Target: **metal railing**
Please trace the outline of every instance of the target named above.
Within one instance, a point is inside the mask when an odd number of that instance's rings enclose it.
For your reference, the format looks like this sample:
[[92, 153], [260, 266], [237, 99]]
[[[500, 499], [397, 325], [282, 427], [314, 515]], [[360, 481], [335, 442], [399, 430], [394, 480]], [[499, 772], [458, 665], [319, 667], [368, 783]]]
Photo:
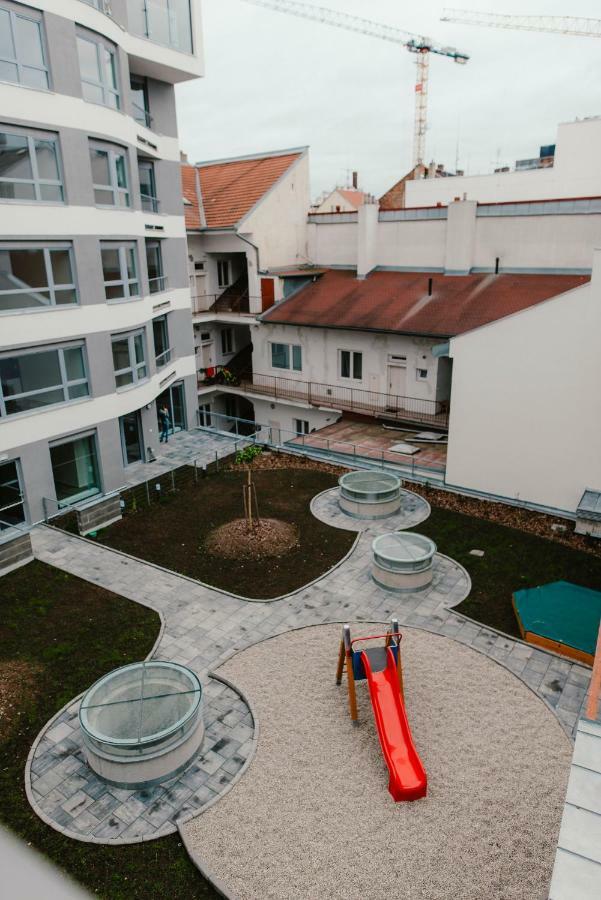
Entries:
[[141, 193], [141, 206], [144, 211], [149, 212], [158, 213], [159, 211], [160, 202], [157, 197], [149, 194]]
[[158, 293], [167, 290], [168, 281], [166, 276], [157, 276], [159, 277], [149, 278], [149, 290], [150, 294]]
[[157, 369], [163, 367], [171, 362], [173, 352], [172, 348], [168, 348], [160, 354], [155, 357], [155, 361]]
[[194, 314], [199, 314], [207, 312], [224, 313], [232, 313], [247, 316], [255, 316], [255, 313], [250, 312], [250, 300], [258, 300], [261, 298], [251, 297], [247, 294], [236, 297], [229, 296], [226, 298], [221, 294], [193, 294], [192, 299], [192, 309]]
[[448, 425], [448, 402], [389, 394], [355, 388], [254, 373], [244, 373], [240, 378], [240, 386], [245, 390], [279, 399], [301, 400], [311, 405], [327, 407], [385, 418], [403, 420], [432, 425], [446, 429]]
[[601, 624], [600, 624], [592, 675], [589, 690], [589, 694], [586, 709], [586, 718], [593, 721], [597, 721], [600, 714], [599, 706], [601, 699]]
[[395, 469], [414, 481], [444, 483], [446, 469], [444, 465], [428, 465], [420, 463], [415, 457], [365, 444], [357, 444], [335, 438], [321, 436], [319, 432], [315, 431], [308, 434], [258, 423], [254, 421], [198, 409], [198, 427], [204, 430], [242, 437], [246, 437], [250, 441], [302, 455], [315, 457], [345, 466], [359, 468]]

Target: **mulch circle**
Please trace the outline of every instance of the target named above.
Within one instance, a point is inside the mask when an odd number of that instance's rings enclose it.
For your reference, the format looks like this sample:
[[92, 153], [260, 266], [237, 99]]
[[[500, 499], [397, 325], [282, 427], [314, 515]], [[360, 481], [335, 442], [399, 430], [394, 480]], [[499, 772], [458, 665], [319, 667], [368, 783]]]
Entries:
[[265, 518], [257, 522], [250, 530], [246, 519], [238, 519], [228, 522], [214, 530], [208, 537], [205, 544], [206, 550], [211, 554], [228, 559], [259, 559], [269, 557], [279, 557], [287, 551], [298, 548], [300, 536], [299, 529], [293, 524], [275, 519]]

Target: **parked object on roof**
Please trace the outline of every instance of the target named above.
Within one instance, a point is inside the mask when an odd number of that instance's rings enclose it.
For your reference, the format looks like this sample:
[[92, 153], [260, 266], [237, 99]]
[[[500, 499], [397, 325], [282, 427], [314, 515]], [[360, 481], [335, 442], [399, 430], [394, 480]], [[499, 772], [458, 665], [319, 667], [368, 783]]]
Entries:
[[583, 535], [587, 535], [592, 537], [601, 538], [601, 490], [596, 490], [586, 489], [576, 511], [576, 518], [575, 533]]

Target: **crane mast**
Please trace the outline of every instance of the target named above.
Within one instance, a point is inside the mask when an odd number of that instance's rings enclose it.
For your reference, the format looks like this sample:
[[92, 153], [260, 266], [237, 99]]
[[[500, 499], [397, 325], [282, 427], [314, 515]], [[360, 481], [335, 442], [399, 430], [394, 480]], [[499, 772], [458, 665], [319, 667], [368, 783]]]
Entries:
[[416, 56], [415, 115], [413, 154], [414, 167], [424, 162], [428, 115], [429, 60], [431, 53], [447, 57], [460, 64], [468, 62], [469, 56], [453, 47], [440, 45], [429, 38], [357, 16], [353, 16], [325, 7], [317, 6], [296, 0], [243, 0], [243, 2], [273, 10], [286, 13], [317, 22], [394, 43], [403, 47]]
[[601, 20], [589, 18], [577, 17], [513, 15], [494, 13], [484, 13], [460, 9], [445, 9], [440, 20], [453, 23], [508, 29], [548, 33], [557, 33], [576, 36], [591, 37], [601, 37]]

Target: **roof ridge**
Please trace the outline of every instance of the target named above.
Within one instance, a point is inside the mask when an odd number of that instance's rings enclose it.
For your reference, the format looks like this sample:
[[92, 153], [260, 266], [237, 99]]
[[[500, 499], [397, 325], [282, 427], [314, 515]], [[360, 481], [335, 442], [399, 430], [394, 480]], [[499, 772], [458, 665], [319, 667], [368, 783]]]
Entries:
[[235, 157], [220, 158], [212, 160], [199, 161], [191, 165], [197, 168], [208, 167], [216, 165], [222, 165], [231, 163], [248, 161], [281, 157], [291, 155], [300, 155], [304, 153], [309, 149], [309, 145], [306, 146], [270, 151], [259, 153], [243, 155]]

